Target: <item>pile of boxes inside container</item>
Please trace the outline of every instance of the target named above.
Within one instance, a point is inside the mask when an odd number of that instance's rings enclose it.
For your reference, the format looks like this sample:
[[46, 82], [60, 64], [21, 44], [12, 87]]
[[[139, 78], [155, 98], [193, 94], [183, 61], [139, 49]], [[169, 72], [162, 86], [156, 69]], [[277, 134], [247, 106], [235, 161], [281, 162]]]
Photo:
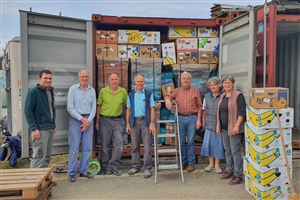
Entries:
[[[292, 129], [294, 122], [294, 109], [288, 107], [289, 103], [289, 89], [285, 88], [251, 88], [249, 91], [249, 106], [247, 106], [247, 121], [245, 124], [245, 143], [246, 148], [244, 160], [245, 188], [255, 199], [263, 200], [266, 199], [287, 199], [290, 192], [290, 181], [288, 175], [287, 163], [289, 167], [292, 174]], [[278, 108], [281, 130], [278, 121], [276, 107]], [[286, 152], [288, 163], [285, 160], [284, 153]], [[284, 144], [282, 144], [282, 137], [284, 140]]]

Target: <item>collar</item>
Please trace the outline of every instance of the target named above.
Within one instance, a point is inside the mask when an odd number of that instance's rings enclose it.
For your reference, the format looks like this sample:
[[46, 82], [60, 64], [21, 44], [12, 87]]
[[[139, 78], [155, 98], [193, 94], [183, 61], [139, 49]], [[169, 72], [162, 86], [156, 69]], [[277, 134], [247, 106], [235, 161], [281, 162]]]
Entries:
[[135, 88], [135, 93], [144, 93], [145, 91], [144, 87], [143, 90], [140, 92], [138, 92]]

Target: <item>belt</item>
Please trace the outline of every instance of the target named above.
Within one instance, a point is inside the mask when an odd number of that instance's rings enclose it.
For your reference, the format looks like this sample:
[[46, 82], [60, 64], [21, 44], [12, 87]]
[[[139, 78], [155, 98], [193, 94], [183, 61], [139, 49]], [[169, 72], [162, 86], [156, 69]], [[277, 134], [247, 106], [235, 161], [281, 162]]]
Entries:
[[145, 117], [143, 116], [139, 117], [135, 117], [136, 120], [140, 121], [144, 120]]
[[101, 117], [105, 117], [111, 119], [117, 119], [123, 117], [121, 116], [108, 116], [100, 115]]
[[193, 115], [197, 115], [197, 113], [185, 114], [178, 113], [178, 116], [182, 116], [187, 117]]
[[84, 116], [89, 116], [91, 114], [81, 114], [81, 116], [86, 117]]

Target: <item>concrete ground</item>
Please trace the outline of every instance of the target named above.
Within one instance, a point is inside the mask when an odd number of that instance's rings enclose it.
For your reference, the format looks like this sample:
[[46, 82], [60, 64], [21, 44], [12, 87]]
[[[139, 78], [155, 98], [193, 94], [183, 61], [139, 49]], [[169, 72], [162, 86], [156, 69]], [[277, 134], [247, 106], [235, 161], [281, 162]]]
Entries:
[[[119, 177], [112, 175], [98, 175], [92, 179], [80, 178], [78, 176], [76, 183], [70, 183], [67, 179], [67, 175], [65, 174], [54, 173], [54, 179], [58, 182], [57, 186], [53, 188], [52, 195], [52, 199], [225, 199], [236, 199], [243, 200], [254, 199], [244, 188], [244, 184], [236, 185], [228, 185], [228, 180], [220, 180], [221, 175], [214, 172], [205, 172], [204, 168], [207, 164], [197, 164], [195, 171], [191, 173], [184, 171], [185, 182], [182, 183], [179, 170], [162, 170], [158, 172], [157, 180], [157, 184], [154, 184], [154, 172], [152, 177], [148, 179], [143, 178], [143, 172], [129, 177], [127, 173], [129, 166], [123, 167], [123, 174]], [[300, 160], [293, 160], [293, 179], [294, 187], [299, 194], [300, 190]]]

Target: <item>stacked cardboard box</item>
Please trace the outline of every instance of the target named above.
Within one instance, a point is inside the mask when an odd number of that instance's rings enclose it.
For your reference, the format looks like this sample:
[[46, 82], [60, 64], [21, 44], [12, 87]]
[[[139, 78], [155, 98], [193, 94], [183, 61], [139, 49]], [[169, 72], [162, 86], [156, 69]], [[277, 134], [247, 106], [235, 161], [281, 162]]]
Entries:
[[[252, 104], [254, 107], [247, 106], [246, 112], [245, 135], [246, 144], [244, 162], [245, 186], [246, 191], [250, 193], [254, 198], [263, 200], [268, 199], [287, 199], [290, 192], [290, 182], [288, 176], [287, 166], [292, 170], [292, 129], [294, 122], [294, 109], [285, 107], [278, 109], [280, 119], [281, 131], [279, 127], [276, 111], [273, 106], [274, 104], [256, 102], [257, 104]], [[270, 97], [270, 93], [261, 91], [266, 91], [266, 88], [251, 88], [248, 93], [255, 94], [255, 91], [259, 91], [259, 97], [256, 95], [249, 95], [250, 99], [249, 103], [255, 99], [265, 99]], [[282, 90], [282, 88], [272, 88], [272, 92], [276, 94]], [[284, 154], [287, 154], [287, 164], [285, 160]], [[286, 97], [286, 105], [288, 105], [288, 100]], [[288, 89], [284, 88], [284, 90], [288, 93]], [[264, 109], [260, 109], [263, 104]], [[282, 138], [284, 142], [282, 145]], [[277, 96], [273, 98], [279, 98]]]
[[117, 57], [117, 53], [118, 33], [117, 31], [107, 30], [96, 30], [95, 38], [96, 42], [96, 56], [111, 57]]

